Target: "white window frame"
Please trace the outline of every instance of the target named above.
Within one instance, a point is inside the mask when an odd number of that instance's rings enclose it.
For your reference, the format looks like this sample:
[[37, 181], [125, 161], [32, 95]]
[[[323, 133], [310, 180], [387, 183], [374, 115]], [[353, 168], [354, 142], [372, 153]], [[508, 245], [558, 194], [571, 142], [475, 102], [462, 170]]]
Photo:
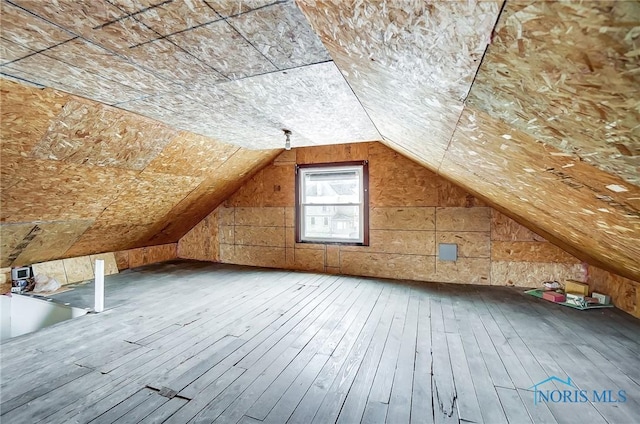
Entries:
[[[361, 161], [359, 162], [331, 163], [327, 164], [298, 165], [296, 168], [296, 242], [303, 243], [339, 244], [356, 245], [368, 245], [369, 240], [368, 215], [368, 161]], [[359, 239], [347, 238], [342, 239], [333, 237], [313, 237], [305, 235], [306, 229], [305, 206], [359, 206]], [[305, 176], [313, 174], [341, 173], [346, 171], [356, 171], [359, 179], [360, 194], [358, 203], [345, 202], [331, 203], [307, 203], [305, 197]]]

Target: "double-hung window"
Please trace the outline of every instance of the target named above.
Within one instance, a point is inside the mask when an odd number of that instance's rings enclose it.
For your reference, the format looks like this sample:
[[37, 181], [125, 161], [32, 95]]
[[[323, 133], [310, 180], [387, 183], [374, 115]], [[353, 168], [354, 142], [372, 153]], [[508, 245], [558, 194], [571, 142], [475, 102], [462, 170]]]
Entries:
[[299, 165], [296, 169], [296, 242], [329, 243], [338, 243], [360, 245], [368, 245], [368, 161]]

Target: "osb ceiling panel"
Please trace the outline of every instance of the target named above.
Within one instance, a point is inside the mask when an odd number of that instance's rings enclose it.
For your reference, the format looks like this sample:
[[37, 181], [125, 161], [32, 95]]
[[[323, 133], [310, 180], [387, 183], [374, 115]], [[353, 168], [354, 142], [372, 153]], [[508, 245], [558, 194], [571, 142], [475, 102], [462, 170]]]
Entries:
[[164, 148], [178, 133], [172, 128], [150, 119], [131, 114], [123, 114], [120, 110], [92, 102], [71, 99], [49, 127], [45, 135], [33, 149], [31, 153], [33, 157], [41, 159], [61, 160], [70, 163], [116, 167], [142, 171]]
[[640, 189], [575, 158], [564, 155], [558, 155], [559, 151], [553, 147], [536, 142], [532, 136], [512, 128], [507, 124], [484, 113], [466, 109], [462, 116], [440, 170], [441, 174], [456, 181], [473, 193], [488, 201], [567, 251], [584, 260], [607, 268], [621, 275], [640, 281]]
[[36, 89], [1, 79], [1, 100], [2, 108], [1, 132], [0, 227], [2, 243], [1, 262], [6, 265], [16, 265], [52, 259], [126, 249], [132, 247], [176, 241], [231, 193], [275, 156], [281, 150], [248, 150], [192, 133], [180, 132], [160, 122], [112, 107], [47, 89]]
[[468, 92], [498, 16], [501, 2], [399, 2], [395, 1], [357, 2], [303, 0], [298, 3], [330, 52], [333, 58], [382, 135], [392, 145], [398, 145], [425, 158], [433, 168], [437, 168], [462, 110], [462, 102]]
[[[379, 139], [378, 133], [352, 93], [344, 90], [344, 80], [333, 62], [328, 62], [309, 67], [303, 67], [261, 76], [223, 85], [224, 89], [234, 97], [258, 110], [268, 111], [268, 115], [288, 128], [294, 129], [293, 142], [296, 147], [300, 145], [346, 143], [353, 140], [362, 141]], [[309, 139], [308, 143], [298, 143], [299, 136]], [[282, 133], [274, 134], [281, 139]]]
[[252, 13], [245, 13], [229, 18], [228, 22], [235, 28], [272, 63], [280, 69], [285, 69], [308, 64], [330, 60], [330, 56], [317, 36], [309, 26], [305, 18], [294, 3], [288, 2], [259, 9]]
[[253, 46], [225, 20], [220, 20], [215, 22], [170, 36], [168, 40], [179, 46], [230, 79], [237, 79], [274, 71], [278, 68]]
[[640, 1], [591, 1], [587, 2], [507, 2], [499, 23], [494, 40], [483, 63], [468, 100], [469, 104], [490, 114], [573, 157], [579, 158], [636, 185], [640, 184]]
[[[292, 130], [296, 146], [372, 140], [381, 138], [347, 83], [332, 64], [330, 55], [294, 1], [178, 0], [159, 1], [109, 0], [77, 1], [3, 0], [0, 73], [27, 83], [50, 87], [138, 113], [183, 130], [215, 138], [224, 142], [255, 149], [283, 147], [283, 127]], [[317, 129], [320, 125], [334, 122], [340, 131], [335, 138]], [[309, 88], [318, 97], [301, 97], [300, 92]], [[245, 90], [262, 86], [262, 91], [255, 96]], [[239, 82], [233, 90], [219, 86]], [[344, 126], [345, 116], [354, 116], [348, 126]], [[287, 119], [283, 119], [283, 109], [287, 109]]]
[[259, 170], [270, 164], [280, 151], [276, 150], [266, 155], [260, 151], [249, 150], [241, 148], [224, 161], [213, 164], [202, 183], [172, 209], [165, 218], [156, 224], [147, 234], [147, 238], [140, 240], [141, 244], [161, 244], [170, 242], [180, 237], [192, 228], [239, 188]]
[[[14, 89], [17, 85], [0, 78], [0, 90], [2, 97], [2, 102], [0, 110], [0, 121], [2, 125], [1, 139], [3, 155], [10, 153], [26, 156], [33, 147], [46, 132], [52, 118], [58, 114], [69, 100], [71, 96], [52, 90], [45, 90], [28, 87], [23, 87], [19, 90]], [[2, 170], [7, 165], [3, 163]]]

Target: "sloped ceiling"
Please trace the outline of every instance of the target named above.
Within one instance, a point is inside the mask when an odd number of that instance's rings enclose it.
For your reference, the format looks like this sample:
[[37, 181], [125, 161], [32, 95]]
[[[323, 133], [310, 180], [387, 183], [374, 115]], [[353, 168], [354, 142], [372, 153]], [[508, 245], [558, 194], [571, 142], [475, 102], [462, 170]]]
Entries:
[[0, 94], [2, 127], [0, 197], [0, 266], [21, 265], [54, 259], [175, 242], [261, 168], [267, 165], [282, 150], [250, 150], [185, 131], [178, 131], [162, 123], [122, 110], [47, 88], [43, 90], [0, 79]]
[[353, 2], [304, 0], [298, 2], [384, 138], [384, 142], [443, 175], [580, 258], [640, 281], [640, 191], [639, 185], [640, 149], [640, 8], [639, 2]]
[[[156, 119], [175, 131], [184, 130], [247, 148], [278, 148], [283, 146], [282, 128], [292, 129], [294, 146], [378, 140], [442, 174], [580, 258], [640, 281], [640, 144], [640, 6], [638, 2], [418, 1], [285, 1], [191, 0], [187, 1], [119, 0], [74, 1], [3, 0], [0, 74], [23, 83], [53, 88]], [[78, 166], [84, 147], [57, 147], [67, 137], [63, 126], [52, 129], [52, 136], [23, 151], [34, 157]], [[133, 173], [143, 166], [107, 148], [92, 155], [93, 166], [107, 168], [127, 162]], [[160, 167], [167, 166], [159, 145], [140, 146], [155, 153]], [[82, 108], [70, 106], [65, 119], [79, 118]], [[155, 224], [148, 231], [171, 232], [171, 224]]]
[[183, 0], [58, 0], [54, 1], [26, 0], [2, 0], [2, 62], [0, 72], [6, 76], [71, 93], [153, 118], [173, 127], [253, 149], [280, 148], [284, 146], [283, 128], [292, 131], [294, 145], [299, 146], [378, 140], [379, 135], [326, 50], [293, 1]]

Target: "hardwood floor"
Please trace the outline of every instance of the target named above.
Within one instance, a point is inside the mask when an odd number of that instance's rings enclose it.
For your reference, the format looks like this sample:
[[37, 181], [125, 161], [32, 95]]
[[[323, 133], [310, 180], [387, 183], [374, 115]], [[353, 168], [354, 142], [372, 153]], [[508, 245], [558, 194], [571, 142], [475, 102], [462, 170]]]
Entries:
[[[577, 311], [523, 295], [521, 289], [420, 283], [283, 271], [185, 261], [148, 266], [106, 278], [106, 311], [69, 321], [2, 343], [1, 420], [7, 423], [275, 423], [532, 423], [633, 423], [640, 417], [640, 321], [617, 310]], [[91, 306], [94, 294], [90, 283], [55, 298], [79, 307]], [[554, 376], [564, 381], [570, 376], [572, 388], [555, 379], [538, 387], [552, 398], [534, 403], [534, 385]], [[568, 388], [567, 402], [555, 401]], [[621, 398], [626, 393], [626, 402], [604, 402]], [[581, 402], [580, 389], [588, 401]]]

